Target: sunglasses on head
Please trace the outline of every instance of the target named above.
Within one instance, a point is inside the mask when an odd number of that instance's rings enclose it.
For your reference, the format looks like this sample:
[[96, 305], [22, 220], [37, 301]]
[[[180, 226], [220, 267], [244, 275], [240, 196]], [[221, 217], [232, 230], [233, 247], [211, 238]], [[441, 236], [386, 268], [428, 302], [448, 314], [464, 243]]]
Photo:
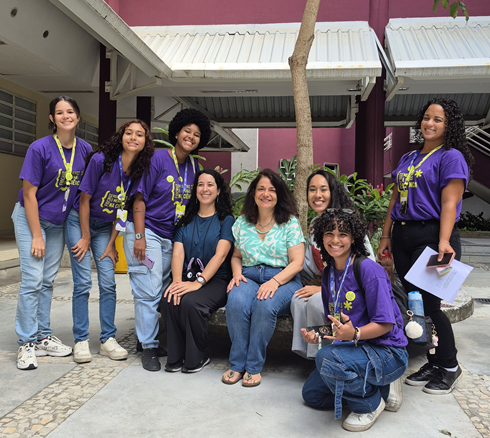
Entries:
[[334, 213], [341, 212], [348, 214], [352, 214], [355, 212], [351, 209], [335, 208], [328, 208], [327, 207], [326, 212], [330, 213]]

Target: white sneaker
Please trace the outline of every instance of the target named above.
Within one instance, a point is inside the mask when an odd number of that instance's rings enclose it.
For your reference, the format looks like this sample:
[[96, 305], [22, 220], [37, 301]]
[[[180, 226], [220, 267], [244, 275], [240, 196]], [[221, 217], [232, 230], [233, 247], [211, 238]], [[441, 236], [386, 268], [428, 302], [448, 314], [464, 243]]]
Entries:
[[36, 356], [46, 356], [46, 355], [58, 357], [69, 356], [72, 352], [72, 348], [63, 344], [58, 338], [50, 334], [49, 336], [35, 344], [35, 352]]
[[89, 339], [82, 341], [76, 343], [74, 347], [74, 361], [77, 363], [86, 363], [91, 361], [92, 360], [92, 356], [90, 352], [89, 343]]
[[25, 343], [19, 347], [17, 361], [17, 368], [21, 370], [28, 370], [37, 369], [38, 365], [35, 353], [35, 348], [34, 343]]
[[107, 356], [113, 360], [123, 360], [127, 359], [128, 355], [128, 351], [119, 345], [115, 338], [111, 337], [100, 345], [100, 355]]
[[397, 412], [400, 408], [403, 402], [403, 398], [401, 378], [400, 378], [390, 384], [390, 388], [389, 395], [386, 401], [385, 410], [393, 412]]
[[358, 414], [351, 412], [343, 423], [343, 428], [349, 431], [353, 431], [355, 432], [368, 430], [375, 422], [378, 417], [385, 407], [385, 403], [382, 397], [380, 403], [377, 409], [373, 412], [362, 414]]

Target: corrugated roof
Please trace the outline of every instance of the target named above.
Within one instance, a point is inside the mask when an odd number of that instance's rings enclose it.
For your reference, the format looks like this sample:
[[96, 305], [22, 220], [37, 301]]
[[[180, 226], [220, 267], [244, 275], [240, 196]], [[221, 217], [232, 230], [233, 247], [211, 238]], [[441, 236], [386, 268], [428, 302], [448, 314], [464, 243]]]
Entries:
[[386, 28], [386, 44], [389, 56], [394, 67], [396, 76], [419, 77], [452, 77], [457, 76], [470, 77], [490, 75], [490, 17], [473, 17], [467, 22], [461, 17], [456, 19], [446, 18], [417, 18], [391, 19]]
[[[211, 77], [216, 78], [255, 79], [267, 79], [290, 78], [288, 57], [292, 55], [300, 26], [298, 22], [285, 24], [204, 26], [132, 27], [133, 31], [172, 69], [174, 78]], [[381, 65], [376, 44], [376, 35], [366, 22], [340, 22], [335, 23], [316, 23], [315, 36], [308, 61], [307, 72], [309, 78], [333, 78], [376, 77], [381, 75]]]

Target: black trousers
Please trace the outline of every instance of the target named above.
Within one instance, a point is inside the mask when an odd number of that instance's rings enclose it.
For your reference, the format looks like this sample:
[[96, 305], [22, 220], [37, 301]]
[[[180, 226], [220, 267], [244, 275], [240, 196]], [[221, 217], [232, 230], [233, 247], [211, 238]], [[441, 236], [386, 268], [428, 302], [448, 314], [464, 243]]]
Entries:
[[[458, 366], [454, 334], [449, 319], [441, 309], [441, 299], [421, 289], [406, 281], [404, 277], [427, 246], [438, 252], [440, 223], [437, 219], [428, 221], [419, 221], [395, 222], [392, 235], [392, 248], [395, 266], [397, 272], [405, 288], [406, 292], [417, 291], [421, 292], [424, 305], [424, 312], [432, 318], [439, 340], [435, 355], [427, 354], [430, 363], [448, 368], [452, 368]], [[450, 238], [450, 243], [456, 254], [454, 259], [461, 260], [461, 246], [459, 232], [455, 225]]]
[[188, 293], [183, 296], [179, 305], [174, 305], [172, 300], [169, 304], [166, 299], [162, 299], [160, 306], [167, 333], [167, 349], [168, 353], [167, 362], [172, 365], [184, 362], [187, 368], [195, 368], [209, 354], [207, 345], [209, 320], [212, 313], [226, 304], [227, 296], [226, 290], [229, 281], [218, 277], [213, 277], [207, 284], [197, 291]]

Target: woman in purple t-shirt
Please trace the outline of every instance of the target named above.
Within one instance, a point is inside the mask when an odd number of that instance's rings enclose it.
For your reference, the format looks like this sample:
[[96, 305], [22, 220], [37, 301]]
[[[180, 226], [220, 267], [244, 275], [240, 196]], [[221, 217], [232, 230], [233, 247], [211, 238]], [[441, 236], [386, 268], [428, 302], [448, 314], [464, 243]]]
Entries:
[[19, 177], [23, 182], [23, 186], [19, 193], [19, 201], [15, 206], [12, 216], [19, 253], [22, 281], [19, 293], [16, 320], [16, 328], [19, 346], [17, 365], [18, 369], [27, 370], [38, 368], [36, 356], [66, 356], [72, 353], [72, 348], [62, 344], [60, 340], [51, 334], [50, 319], [51, 298], [53, 291], [53, 283], [62, 258], [64, 243], [63, 233], [65, 221], [71, 208], [85, 168], [85, 159], [92, 149], [89, 144], [75, 136], [75, 131], [80, 118], [80, 110], [75, 100], [66, 96], [60, 96], [49, 103], [49, 127], [54, 134], [35, 141], [28, 149]]
[[437, 395], [450, 393], [461, 376], [461, 369], [458, 364], [454, 336], [449, 319], [441, 309], [441, 299], [407, 282], [404, 277], [427, 246], [436, 251], [441, 261], [444, 253], [455, 253], [458, 261], [461, 256], [461, 247], [458, 229], [455, 223], [459, 220], [463, 194], [468, 182], [473, 158], [467, 146], [464, 122], [461, 111], [453, 100], [443, 98], [436, 98], [429, 101], [419, 114], [415, 127], [420, 130], [420, 141], [424, 144], [421, 148], [404, 155], [401, 159], [396, 170], [392, 174], [395, 184], [384, 225], [378, 255], [380, 259], [385, 250], [392, 252], [396, 270], [407, 293], [411, 291], [421, 291], [425, 314], [432, 318], [439, 340], [434, 354], [428, 354], [428, 362], [420, 370], [406, 378], [405, 383], [414, 386], [424, 386], [424, 392]]
[[172, 241], [176, 223], [185, 211], [185, 207], [189, 201], [197, 164], [190, 154], [206, 145], [211, 135], [210, 123], [205, 115], [194, 109], [184, 109], [176, 114], [169, 125], [169, 141], [174, 145], [174, 149], [156, 151], [151, 160], [149, 173], [141, 178], [140, 184], [132, 192], [134, 199], [133, 208], [129, 210], [127, 228], [123, 242], [135, 307], [135, 324], [137, 337], [143, 347], [142, 366], [149, 371], [157, 371], [162, 368], [158, 358], [159, 342], [157, 338], [159, 325], [158, 318], [158, 307], [164, 291], [170, 284], [172, 249]]
[[90, 362], [92, 358], [89, 346], [89, 320], [88, 301], [92, 286], [90, 249], [96, 265], [100, 297], [99, 310], [100, 328], [100, 354], [115, 360], [127, 359], [128, 352], [118, 344], [115, 338], [116, 330], [115, 321], [116, 298], [115, 267], [117, 260], [117, 254], [114, 243], [119, 231], [123, 232], [128, 198], [132, 184], [138, 184], [139, 180], [149, 168], [151, 158], [154, 152], [154, 146], [148, 127], [144, 122], [135, 119], [124, 123], [112, 136], [109, 140], [90, 154], [86, 171], [78, 195], [67, 219], [65, 236], [68, 249], [70, 254], [74, 285], [73, 298], [73, 331], [75, 340], [74, 353], [74, 362], [81, 363]]
[[[328, 209], [325, 213], [315, 221], [313, 228], [314, 240], [327, 267], [323, 270], [321, 291], [325, 312], [329, 320], [334, 336], [321, 335], [313, 330], [301, 329], [304, 340], [312, 344], [320, 344], [320, 336], [334, 342], [322, 347], [316, 355], [316, 367], [307, 380], [303, 388], [303, 398], [307, 404], [318, 409], [335, 409], [335, 419], [341, 418], [343, 400], [352, 412], [343, 423], [344, 429], [351, 431], [363, 431], [369, 429], [383, 410], [397, 411], [401, 405], [400, 378], [406, 370], [408, 359], [406, 350], [407, 340], [403, 332], [403, 320], [391, 290], [391, 283], [385, 270], [375, 262], [367, 258], [361, 261], [360, 268], [361, 286], [357, 283], [353, 268], [354, 258], [367, 255], [364, 244], [365, 226], [357, 213], [349, 209]], [[397, 390], [390, 394], [390, 384], [398, 381]]]

